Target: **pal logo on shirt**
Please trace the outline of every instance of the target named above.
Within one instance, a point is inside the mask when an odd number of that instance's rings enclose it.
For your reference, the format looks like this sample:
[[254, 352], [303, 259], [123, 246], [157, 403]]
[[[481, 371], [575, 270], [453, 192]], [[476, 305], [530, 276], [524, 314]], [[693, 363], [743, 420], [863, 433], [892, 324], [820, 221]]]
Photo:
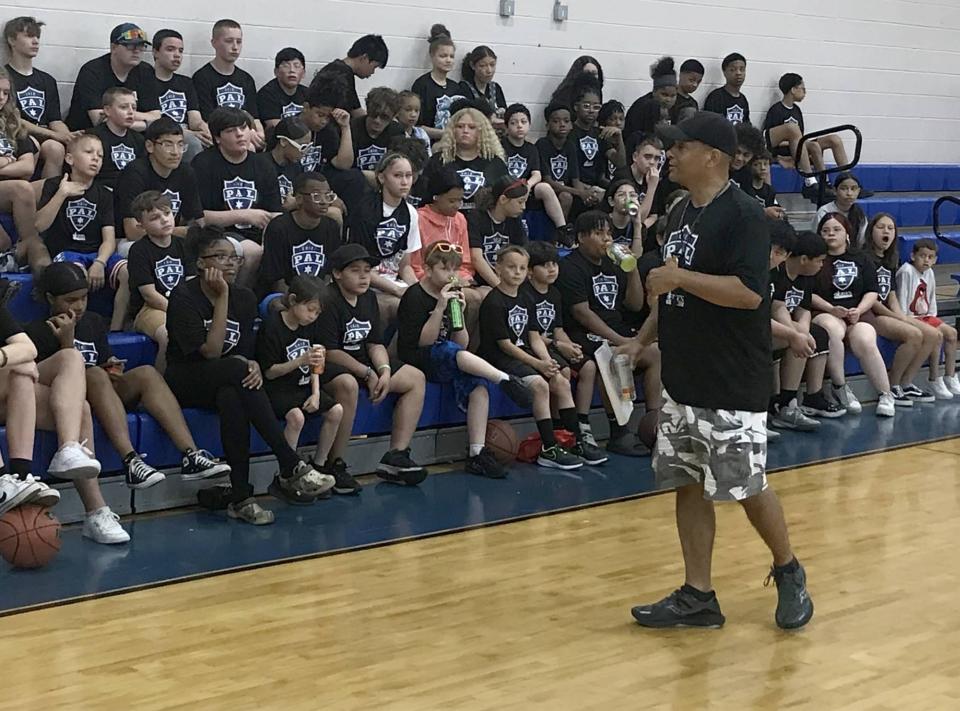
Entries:
[[302, 105], [292, 102], [290, 102], [282, 107], [281, 112], [282, 118], [294, 117], [299, 115], [302, 113], [303, 109]]
[[98, 357], [99, 353], [94, 343], [74, 339], [74, 344], [75, 348], [83, 357], [85, 367], [92, 367], [97, 365]]
[[293, 189], [292, 181], [285, 175], [281, 174], [278, 177], [278, 183], [281, 199], [284, 200], [292, 193]]
[[253, 181], [249, 181], [238, 177], [232, 180], [223, 182], [223, 199], [230, 209], [234, 210], [251, 209], [256, 202], [258, 197], [258, 192]]
[[[297, 338], [285, 348], [288, 361], [293, 361], [299, 358], [303, 355], [310, 349], [311, 345], [309, 341], [303, 338]], [[310, 370], [308, 365], [302, 365], [298, 367], [302, 374], [309, 375]], [[301, 380], [300, 384], [307, 384]]]
[[553, 325], [556, 315], [555, 307], [553, 303], [545, 300], [536, 304], [536, 316], [538, 324], [544, 333], [549, 333]]
[[111, 157], [113, 162], [117, 169], [121, 171], [131, 162], [137, 157], [133, 148], [124, 144], [119, 144], [111, 147]]
[[45, 111], [45, 93], [32, 87], [29, 87], [17, 92], [17, 98], [21, 111], [32, 120], [39, 123]]
[[300, 275], [319, 276], [325, 264], [325, 254], [322, 246], [309, 240], [293, 247], [291, 255], [291, 266], [295, 273]]
[[486, 260], [492, 265], [496, 264], [498, 252], [508, 243], [509, 238], [498, 232], [491, 235], [484, 235], [483, 240], [482, 247]]
[[5, 136], [0, 136], [0, 156], [7, 157], [12, 157], [14, 154], [14, 146], [12, 142]]
[[508, 325], [517, 338], [516, 346], [524, 346], [522, 335], [526, 328], [528, 323], [528, 313], [527, 308], [519, 305], [515, 305], [509, 311], [507, 315], [508, 321]]
[[460, 177], [464, 187], [464, 199], [471, 199], [477, 192], [481, 188], [485, 185], [485, 177], [483, 172], [470, 169], [463, 169], [456, 172]]
[[156, 279], [166, 290], [164, 296], [169, 297], [171, 292], [180, 282], [184, 275], [184, 271], [182, 262], [179, 258], [173, 257], [168, 255], [156, 262], [154, 268]]
[[511, 155], [507, 160], [507, 168], [510, 176], [515, 179], [520, 179], [525, 173], [529, 162], [520, 154]]
[[301, 165], [303, 168], [304, 172], [314, 172], [323, 165], [322, 154], [322, 147], [318, 145], [311, 145], [301, 158]]
[[744, 109], [738, 104], [737, 104], [727, 108], [726, 113], [726, 117], [728, 121], [734, 124], [742, 123], [744, 119]]
[[551, 172], [555, 180], [560, 181], [565, 177], [568, 169], [568, 161], [566, 155], [560, 154], [551, 158], [550, 161]]
[[75, 230], [74, 239], [82, 241], [85, 238], [80, 233], [93, 222], [97, 215], [97, 206], [93, 203], [84, 198], [68, 201], [65, 213], [68, 220]]
[[[240, 338], [240, 327], [239, 322], [231, 319], [226, 319], [226, 331], [221, 355], [225, 355], [238, 345]], [[212, 319], [204, 319], [204, 327], [208, 332], [212, 323]]]
[[464, 99], [463, 96], [458, 95], [454, 96], [441, 96], [436, 99], [435, 129], [443, 129], [451, 117], [450, 108], [455, 101]]
[[586, 157], [588, 161], [588, 165], [593, 163], [592, 162], [599, 152], [599, 145], [597, 139], [591, 136], [585, 136], [580, 139], [580, 149]]
[[857, 277], [859, 272], [857, 264], [853, 261], [841, 260], [834, 261], [833, 283], [836, 288], [843, 291], [849, 288]]
[[406, 237], [407, 227], [399, 224], [395, 218], [391, 218], [378, 224], [375, 237], [377, 247], [381, 255], [385, 257], [394, 255], [398, 250], [398, 243]]
[[167, 90], [159, 99], [161, 113], [167, 116], [177, 123], [181, 124], [185, 123], [187, 111], [187, 102], [185, 93], [171, 90]]
[[619, 290], [619, 285], [615, 276], [600, 273], [592, 277], [592, 284], [594, 296], [601, 305], [608, 310], [614, 310], [616, 306]]
[[885, 301], [889, 295], [892, 285], [892, 275], [890, 270], [884, 267], [877, 268], [876, 274], [878, 286], [878, 294], [881, 301]]
[[353, 317], [345, 326], [345, 332], [343, 338], [344, 350], [351, 351], [358, 351], [369, 334], [371, 330], [371, 321], [361, 321]]
[[216, 100], [219, 107], [242, 109], [245, 103], [245, 94], [243, 89], [230, 83], [221, 86], [216, 89]]
[[175, 219], [179, 214], [182, 203], [181, 197], [179, 191], [173, 191], [169, 189], [165, 189], [162, 194], [164, 196], [168, 198], [171, 204], [171, 209]]
[[784, 301], [789, 313], [793, 313], [800, 305], [805, 294], [804, 290], [800, 290], [792, 287], [785, 292]]
[[672, 232], [663, 247], [662, 255], [665, 260], [671, 256], [676, 257], [682, 267], [690, 267], [694, 258], [698, 239], [698, 235], [692, 232], [687, 224], [680, 229]]
[[385, 148], [375, 145], [358, 150], [357, 159], [357, 167], [362, 170], [370, 170], [374, 169], [386, 152]]

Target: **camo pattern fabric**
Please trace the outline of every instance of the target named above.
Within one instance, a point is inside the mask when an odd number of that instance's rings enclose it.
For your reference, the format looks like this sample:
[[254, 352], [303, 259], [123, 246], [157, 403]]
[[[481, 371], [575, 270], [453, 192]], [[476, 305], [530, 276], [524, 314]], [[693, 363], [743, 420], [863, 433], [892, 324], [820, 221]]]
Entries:
[[765, 470], [767, 448], [766, 425], [766, 413], [758, 412], [707, 409], [679, 404], [664, 391], [664, 404], [660, 414], [657, 439], [653, 459], [658, 486], [672, 488], [703, 482], [704, 499], [715, 501], [740, 501], [761, 493], [767, 486]]

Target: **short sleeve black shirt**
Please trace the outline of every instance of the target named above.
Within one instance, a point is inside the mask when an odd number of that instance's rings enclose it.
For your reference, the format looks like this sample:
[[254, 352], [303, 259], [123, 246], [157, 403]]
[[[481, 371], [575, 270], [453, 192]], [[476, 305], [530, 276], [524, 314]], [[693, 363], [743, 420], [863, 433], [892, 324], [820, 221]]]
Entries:
[[121, 172], [129, 165], [135, 161], [146, 156], [145, 142], [143, 137], [135, 131], [127, 130], [125, 135], [121, 136], [114, 133], [105, 123], [101, 123], [91, 131], [100, 138], [103, 148], [103, 159], [102, 168], [96, 180], [110, 187], [114, 187]]
[[284, 322], [281, 314], [277, 312], [269, 315], [261, 326], [256, 339], [256, 358], [264, 375], [264, 383], [267, 390], [286, 388], [300, 389], [308, 387], [310, 383], [310, 366], [300, 366], [287, 374], [273, 379], [265, 377], [266, 371], [273, 366], [295, 360], [308, 351], [312, 345], [320, 343], [320, 339], [317, 322], [292, 329]]
[[556, 148], [549, 137], [544, 136], [537, 141], [535, 145], [539, 153], [541, 169], [543, 176], [564, 185], [573, 186], [573, 181], [580, 178], [579, 171], [579, 163], [577, 155], [577, 149], [574, 143], [568, 140], [562, 147]]
[[481, 189], [492, 184], [499, 178], [508, 174], [506, 165], [497, 157], [490, 159], [478, 157], [469, 161], [456, 157], [449, 164], [444, 164], [441, 153], [435, 153], [428, 162], [423, 174], [429, 185], [430, 176], [448, 166], [452, 166], [462, 181], [464, 188], [464, 195], [461, 211], [466, 213], [474, 209], [476, 196]]
[[13, 336], [23, 332], [23, 330], [11, 314], [5, 305], [0, 305], [0, 342], [5, 343]]
[[354, 153], [354, 167], [359, 169], [372, 171], [387, 152], [393, 140], [404, 136], [403, 128], [397, 122], [389, 122], [378, 136], [372, 138], [367, 129], [365, 116], [355, 118], [351, 122], [351, 134]]
[[[201, 204], [204, 210], [219, 211], [250, 209], [260, 209], [272, 212], [280, 212], [282, 207], [277, 176], [270, 158], [265, 154], [248, 154], [242, 163], [236, 164], [226, 160], [218, 148], [214, 146], [204, 151], [194, 159], [192, 166], [198, 182]], [[260, 232], [248, 225], [235, 225], [239, 232], [255, 241], [260, 242]]]
[[161, 113], [179, 124], [184, 125], [188, 123], [188, 111], [200, 111], [199, 98], [191, 78], [180, 74], [173, 74], [170, 80], [165, 81], [157, 79], [158, 102]]
[[183, 163], [165, 178], [156, 173], [147, 156], [131, 162], [121, 173], [115, 187], [115, 207], [120, 219], [134, 217], [130, 209], [134, 199], [144, 191], [157, 191], [169, 198], [178, 227], [185, 225], [191, 220], [200, 218], [203, 214], [196, 177], [190, 164]]
[[448, 78], [445, 86], [438, 85], [432, 78], [430, 73], [426, 73], [415, 80], [411, 90], [421, 98], [421, 111], [419, 121], [419, 125], [427, 126], [438, 129], [444, 129], [451, 116], [450, 108], [455, 101], [471, 97], [470, 91], [458, 81]]
[[46, 128], [50, 122], [62, 120], [60, 100], [56, 80], [49, 73], [34, 69], [31, 75], [22, 75], [7, 64], [6, 68], [11, 80], [11, 96], [20, 112], [22, 118], [28, 122]]
[[256, 85], [251, 75], [236, 66], [231, 75], [222, 75], [208, 62], [193, 75], [193, 81], [199, 100], [200, 110], [204, 120], [208, 120], [211, 113], [217, 108], [226, 107], [245, 110], [255, 118], [258, 118]]
[[144, 306], [144, 300], [139, 287], [153, 285], [160, 295], [169, 299], [174, 289], [195, 273], [195, 265], [188, 255], [184, 239], [179, 237], [172, 237], [170, 245], [164, 247], [157, 245], [148, 235], [132, 243], [128, 256], [128, 263], [131, 313], [135, 315]]
[[604, 185], [607, 180], [606, 170], [607, 162], [606, 154], [612, 147], [608, 141], [600, 137], [600, 130], [595, 127], [588, 129], [583, 129], [575, 125], [568, 140], [575, 144], [580, 180], [589, 185]]
[[[200, 348], [205, 341], [212, 321], [214, 310], [213, 304], [202, 291], [202, 278], [186, 280], [173, 290], [169, 299], [166, 324], [169, 337], [167, 352], [168, 363], [175, 364], [202, 362], [206, 360], [200, 353]], [[253, 326], [257, 315], [257, 301], [252, 291], [232, 284], [229, 289], [226, 330], [221, 357], [240, 355], [251, 359], [254, 352]]]
[[862, 254], [849, 252], [842, 255], [827, 255], [824, 265], [816, 278], [816, 293], [833, 305], [848, 308], [855, 308], [867, 292], [879, 293], [876, 269], [872, 261]]
[[71, 130], [82, 130], [92, 127], [87, 111], [101, 109], [104, 91], [112, 87], [126, 87], [137, 94], [137, 110], [141, 112], [158, 110], [156, 77], [152, 66], [145, 62], [141, 62], [131, 70], [125, 81], [121, 82], [113, 72], [110, 62], [110, 55], [107, 54], [86, 62], [81, 68], [76, 79], [66, 123]]
[[750, 123], [750, 112], [749, 103], [745, 95], [741, 93], [739, 97], [734, 97], [723, 87], [718, 87], [709, 94], [704, 104], [704, 110], [720, 114], [733, 124]]
[[494, 287], [485, 297], [480, 308], [480, 344], [479, 355], [495, 365], [511, 358], [501, 350], [498, 341], [507, 339], [514, 345], [528, 352], [532, 352], [530, 348], [530, 330], [539, 332], [540, 328], [536, 321], [533, 306], [525, 293], [519, 291], [517, 296], [511, 296]]
[[[400, 301], [398, 309], [397, 352], [401, 360], [426, 372], [430, 372], [430, 346], [420, 347], [419, 340], [424, 326], [430, 318], [438, 300], [425, 291], [419, 282], [406, 289]], [[449, 339], [452, 331], [448, 312], [444, 312], [439, 333], [434, 343], [441, 343]]]
[[764, 121], [763, 128], [765, 134], [772, 128], [783, 125], [792, 123], [798, 126], [802, 134], [804, 131], [804, 123], [802, 111], [797, 103], [792, 107], [788, 108], [783, 103], [778, 101], [769, 108]]
[[322, 68], [319, 73], [331, 72], [340, 75], [347, 82], [348, 90], [348, 94], [344, 106], [340, 107], [349, 112], [362, 108], [356, 89], [356, 77], [353, 71], [347, 63], [341, 59], [336, 59]]
[[539, 331], [548, 338], [553, 339], [555, 329], [564, 328], [563, 315], [563, 301], [559, 289], [554, 285], [550, 285], [546, 293], [542, 293], [535, 288], [530, 281], [526, 281], [521, 288], [521, 292], [533, 306], [534, 317]]
[[[87, 253], [96, 253], [103, 241], [102, 228], [107, 227], [114, 227], [114, 195], [102, 184], [95, 182], [82, 196], [65, 200], [53, 222], [43, 235], [43, 240], [52, 258], [64, 251]], [[57, 192], [61, 178], [53, 177], [44, 181], [38, 208], [45, 206]]]
[[342, 350], [359, 362], [371, 366], [371, 361], [368, 354], [368, 346], [374, 344], [383, 345], [378, 303], [375, 294], [369, 290], [358, 296], [356, 306], [349, 304], [335, 284], [331, 284], [325, 292], [323, 311], [317, 322], [319, 326], [321, 342], [328, 350]]
[[502, 142], [506, 157], [506, 163], [508, 174], [515, 180], [528, 180], [531, 176], [532, 172], [541, 170], [539, 153], [535, 145], [525, 140], [520, 148], [513, 144], [505, 137]]
[[[469, 246], [483, 250], [484, 257], [491, 266], [496, 266], [498, 251], [510, 244], [524, 246], [527, 242], [527, 233], [520, 218], [508, 218], [497, 224], [487, 210], [473, 210], [468, 214], [467, 219]], [[485, 281], [477, 274], [477, 285], [485, 285]]]
[[789, 276], [785, 264], [781, 264], [777, 269], [771, 270], [770, 274], [772, 297], [772, 301], [779, 301], [784, 303], [789, 313], [793, 314], [798, 307], [808, 311], [812, 311], [812, 298], [815, 288], [815, 278], [798, 275], [792, 280]]
[[289, 283], [296, 275], [306, 275], [324, 278], [330, 273], [329, 257], [341, 244], [339, 225], [331, 218], [323, 217], [317, 227], [305, 230], [295, 220], [291, 213], [286, 213], [270, 221], [264, 233], [264, 249], [258, 281], [259, 293], [264, 296], [271, 291], [275, 283], [281, 279]]
[[302, 85], [298, 85], [292, 95], [288, 94], [280, 85], [278, 80], [275, 78], [266, 84], [258, 91], [256, 96], [259, 118], [263, 121], [293, 117], [297, 116], [302, 113], [307, 90]]
[[[108, 342], [109, 324], [98, 314], [86, 311], [76, 324], [74, 336], [74, 347], [83, 357], [85, 367], [102, 366], [113, 355]], [[27, 325], [26, 331], [37, 348], [37, 362], [42, 362], [60, 350], [60, 344], [46, 320], [37, 320]]]
[[618, 333], [626, 335], [630, 329], [625, 325], [623, 301], [627, 286], [627, 275], [604, 254], [599, 265], [585, 258], [579, 250], [575, 250], [560, 261], [560, 270], [556, 285], [564, 297], [564, 315], [565, 329], [572, 339], [582, 344], [588, 341], [599, 342], [601, 338], [586, 331], [573, 315], [572, 308], [577, 304], [586, 302], [591, 310], [602, 319], [605, 324]]
[[301, 164], [305, 172], [314, 172], [319, 171], [338, 153], [340, 144], [340, 132], [331, 122], [320, 131], [314, 132], [311, 146], [301, 159]]

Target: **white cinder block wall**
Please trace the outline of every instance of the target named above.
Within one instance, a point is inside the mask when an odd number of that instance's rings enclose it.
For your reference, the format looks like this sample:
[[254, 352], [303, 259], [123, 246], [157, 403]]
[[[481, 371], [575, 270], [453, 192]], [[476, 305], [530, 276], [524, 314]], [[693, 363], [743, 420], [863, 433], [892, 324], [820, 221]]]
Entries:
[[188, 56], [183, 69], [190, 74], [208, 60], [211, 22], [229, 16], [245, 26], [245, 44], [241, 64], [261, 84], [272, 77], [274, 52], [288, 44], [300, 48], [308, 59], [308, 77], [326, 61], [344, 55], [355, 37], [368, 32], [383, 33], [391, 50], [390, 66], [359, 86], [362, 94], [377, 84], [404, 88], [429, 67], [425, 38], [431, 23], [441, 21], [452, 31], [460, 56], [478, 43], [491, 45], [499, 55], [497, 76], [509, 101], [524, 101], [535, 114], [535, 129], [543, 129], [539, 111], [573, 59], [584, 53], [600, 59], [606, 76], [605, 96], [629, 103], [649, 89], [648, 65], [660, 54], [671, 53], [678, 61], [697, 56], [708, 69], [697, 98], [702, 101], [709, 90], [721, 83], [720, 57], [737, 50], [748, 57], [747, 95], [751, 103], [754, 124], [761, 125], [766, 108], [777, 99], [776, 81], [784, 71], [798, 71], [806, 80], [809, 95], [803, 106], [809, 129], [850, 122], [860, 127], [865, 137], [865, 162], [960, 162], [960, 1], [950, 0], [567, 0], [570, 20], [561, 24], [551, 21], [553, 0], [517, 0], [514, 18], [498, 17], [499, 0], [457, 0], [445, 7], [441, 0], [300, 0], [266, 2], [109, 0], [36, 0], [30, 4], [0, 3], [1, 19], [29, 13], [46, 22], [38, 65], [59, 79], [65, 111], [79, 65], [107, 50], [109, 29], [121, 21], [137, 21], [149, 35], [166, 26], [184, 34]]

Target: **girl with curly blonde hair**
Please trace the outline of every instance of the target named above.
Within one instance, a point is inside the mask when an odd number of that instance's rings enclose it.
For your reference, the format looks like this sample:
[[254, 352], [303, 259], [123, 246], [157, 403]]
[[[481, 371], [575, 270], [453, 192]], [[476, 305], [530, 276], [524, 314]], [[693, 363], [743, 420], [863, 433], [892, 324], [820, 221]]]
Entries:
[[[13, 213], [17, 231], [22, 242], [36, 246], [40, 239], [35, 226], [36, 198], [28, 181], [34, 173], [37, 147], [21, 126], [19, 112], [11, 96], [12, 88], [8, 72], [0, 66], [0, 211]], [[12, 240], [0, 227], [0, 251], [10, 250]], [[25, 255], [21, 246], [21, 259]]]
[[425, 170], [426, 180], [446, 165], [452, 165], [463, 183], [464, 193], [462, 211], [467, 212], [473, 209], [476, 195], [483, 188], [491, 185], [500, 177], [508, 175], [503, 148], [489, 120], [477, 109], [468, 107], [457, 111], [448, 123]]

